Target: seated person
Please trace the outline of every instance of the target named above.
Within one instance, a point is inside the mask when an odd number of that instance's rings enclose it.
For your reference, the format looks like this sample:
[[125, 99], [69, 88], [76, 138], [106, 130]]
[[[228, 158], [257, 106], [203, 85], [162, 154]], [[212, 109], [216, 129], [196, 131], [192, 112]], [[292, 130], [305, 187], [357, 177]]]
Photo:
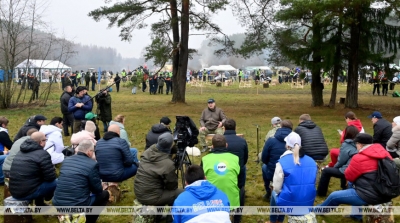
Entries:
[[[269, 138], [274, 136], [276, 131], [281, 127], [281, 119], [278, 117], [274, 117], [271, 119], [271, 123], [272, 129], [268, 131], [268, 133], [266, 134], [264, 142], [268, 142], [267, 141]], [[262, 153], [261, 151], [258, 155], [258, 160], [261, 160], [262, 158]]]
[[238, 182], [238, 176], [240, 172], [239, 160], [238, 156], [233, 154], [228, 151], [225, 136], [217, 134], [212, 138], [212, 149], [210, 153], [202, 158], [202, 166], [206, 176], [207, 180], [214, 185], [228, 196], [231, 207], [231, 209], [238, 208], [240, 205], [239, 193]]
[[[84, 140], [90, 140], [96, 147], [97, 140], [96, 142], [94, 132], [96, 131], [96, 127], [94, 122], [90, 121], [86, 121], [85, 124], [84, 130], [78, 132], [73, 134], [72, 133], [71, 140], [70, 140], [73, 147], [76, 148], [79, 143]], [[77, 152], [77, 150], [74, 151]]]
[[203, 110], [202, 113], [200, 120], [200, 124], [201, 126], [199, 130], [200, 141], [200, 145], [202, 148], [202, 152], [206, 152], [208, 149], [205, 138], [207, 134], [218, 134], [223, 135], [223, 130], [222, 128], [225, 122], [226, 118], [226, 117], [222, 109], [216, 107], [215, 104], [215, 100], [213, 99], [208, 99], [207, 104], [208, 102], [208, 107]]
[[96, 145], [96, 158], [99, 165], [100, 176], [103, 182], [121, 182], [125, 180], [130, 178], [136, 174], [137, 170], [137, 149], [130, 149], [128, 143], [123, 139], [119, 138], [120, 131], [119, 126], [115, 125], [110, 125], [108, 128], [108, 132], [105, 133], [103, 138], [98, 141]]
[[390, 154], [392, 157], [393, 158], [399, 158], [400, 156], [400, 116], [398, 116], [394, 118], [392, 124], [392, 135], [386, 145], [386, 149]]
[[64, 154], [62, 152], [64, 149], [64, 145], [62, 137], [63, 121], [64, 120], [60, 117], [55, 117], [51, 120], [50, 125], [42, 125], [39, 131], [44, 133], [47, 139], [46, 146], [45, 144], [44, 150], [48, 152], [51, 156], [53, 164], [57, 164], [63, 162], [64, 158]]
[[31, 138], [24, 141], [21, 145], [20, 152], [15, 156], [11, 165], [9, 187], [10, 192], [13, 198], [20, 200], [35, 200], [35, 206], [45, 206], [44, 200], [49, 201], [52, 197], [57, 184], [56, 179], [56, 172], [51, 160], [51, 155], [43, 149], [47, 140], [44, 134], [40, 132], [36, 132], [31, 135]]
[[97, 141], [101, 139], [100, 131], [98, 125], [97, 126], [96, 121], [97, 115], [91, 112], [87, 112], [85, 116], [85, 121], [84, 119], [81, 123], [81, 129], [79, 130], [84, 130], [85, 128], [85, 123], [88, 121], [92, 121], [94, 123], [95, 127], [96, 127], [94, 132], [95, 140]]
[[[306, 155], [300, 157], [300, 149], [302, 140], [298, 134], [292, 131], [285, 139], [287, 149], [278, 161], [275, 170], [273, 180], [273, 189], [271, 197], [270, 206], [313, 206], [316, 195], [315, 185], [317, 173], [317, 165], [313, 159]], [[305, 212], [296, 214], [303, 214], [301, 215], [290, 217], [303, 223], [305, 219], [314, 219], [314, 223], [316, 221], [314, 213]], [[286, 215], [275, 215], [271, 214], [269, 223], [278, 222], [283, 222]], [[298, 191], [302, 193], [293, 193], [293, 191]]]
[[40, 126], [45, 124], [45, 122], [47, 119], [45, 116], [41, 115], [34, 115], [29, 118], [20, 129], [13, 139], [14, 142], [18, 140], [20, 138], [27, 135], [27, 131], [32, 128], [34, 128], [38, 130], [38, 131], [40, 130]]
[[[215, 186], [206, 180], [203, 168], [197, 165], [193, 165], [188, 167], [185, 173], [185, 178], [186, 184], [185, 191], [180, 194], [175, 200], [172, 213], [174, 219], [174, 223], [193, 222], [209, 222], [230, 223], [230, 206], [229, 201], [225, 193], [224, 193]], [[203, 208], [194, 210], [190, 210], [191, 215], [187, 215], [184, 208], [180, 209], [178, 207], [191, 207], [195, 205], [207, 207], [206, 209]]]
[[304, 114], [299, 117], [299, 126], [293, 131], [300, 135], [302, 143], [302, 147], [300, 156], [307, 155], [317, 161], [320, 160], [324, 160], [328, 154], [329, 151], [321, 129], [312, 121], [309, 114]]
[[167, 132], [172, 133], [170, 127], [171, 120], [167, 117], [162, 117], [159, 124], [156, 124], [151, 127], [151, 129], [146, 136], [146, 141], [145, 150], [146, 150], [151, 146], [157, 143], [158, 139], [159, 136]]
[[269, 138], [268, 139], [265, 144], [262, 153], [262, 162], [264, 163], [262, 167], [262, 172], [266, 193], [263, 198], [270, 201], [271, 193], [270, 184], [273, 179], [274, 174], [277, 161], [279, 160], [281, 156], [286, 150], [286, 144], [284, 140], [292, 131], [293, 125], [289, 120], [283, 120], [281, 123], [281, 128], [277, 129], [275, 135]]
[[[8, 129], [7, 128], [9, 121], [6, 117], [2, 116], [0, 116], [0, 185], [4, 185], [4, 177], [3, 172], [4, 172], [2, 168], [4, 162], [8, 156], [9, 153], [12, 148], [13, 144], [8, 133]], [[7, 177], [9, 176], [8, 174]]]
[[134, 181], [134, 191], [137, 199], [141, 204], [148, 205], [162, 206], [165, 205], [172, 205], [174, 201], [183, 190], [178, 188], [178, 176], [176, 175], [174, 162], [170, 158], [170, 154], [173, 143], [173, 135], [167, 132], [159, 136], [157, 144], [154, 144], [144, 151], [141, 157], [140, 163], [137, 174]]
[[110, 121], [110, 125], [114, 124], [119, 126], [120, 130], [120, 138], [125, 139], [129, 146], [131, 146], [131, 142], [130, 141], [126, 130], [124, 125], [125, 123], [125, 119], [126, 119], [124, 115], [119, 114], [113, 119], [115, 120]]
[[[359, 133], [354, 139], [353, 141], [356, 145], [358, 153], [353, 156], [348, 167], [345, 171], [345, 175], [346, 179], [354, 184], [354, 187], [344, 190], [336, 191], [330, 194], [326, 200], [318, 206], [337, 206], [341, 204], [345, 204], [357, 206], [368, 205], [374, 205], [388, 202], [392, 199], [381, 195], [373, 186], [376, 182], [375, 182], [378, 166], [378, 160], [391, 156], [379, 143], [373, 143], [373, 136], [363, 133]], [[362, 215], [352, 215], [351, 217], [357, 220], [362, 220]]]
[[353, 126], [348, 126], [345, 130], [344, 141], [342, 144], [338, 158], [338, 159], [334, 167], [328, 167], [323, 169], [321, 175], [317, 191], [318, 196], [326, 196], [329, 184], [330, 178], [335, 177], [340, 178], [341, 182], [341, 187], [344, 191], [346, 188], [346, 181], [344, 173], [346, 169], [350, 163], [351, 159], [354, 155], [358, 153], [356, 146], [353, 140], [359, 132], [357, 127]]
[[[82, 140], [77, 147], [78, 153], [70, 157], [64, 161], [61, 167], [56, 190], [53, 200], [53, 204], [56, 206], [106, 206], [109, 198], [109, 194], [107, 190], [103, 191], [99, 173], [99, 167], [97, 163], [94, 159], [94, 144], [89, 140]], [[86, 222], [96, 222], [98, 215], [86, 215]]]

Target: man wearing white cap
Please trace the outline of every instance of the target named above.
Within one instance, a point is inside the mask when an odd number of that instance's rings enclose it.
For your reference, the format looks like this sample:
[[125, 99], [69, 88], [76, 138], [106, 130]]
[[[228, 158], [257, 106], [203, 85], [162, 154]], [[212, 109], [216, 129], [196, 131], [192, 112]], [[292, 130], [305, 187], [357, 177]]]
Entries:
[[270, 130], [268, 132], [266, 136], [264, 141], [266, 142], [268, 139], [269, 138], [274, 136], [278, 128], [280, 128], [281, 120], [279, 117], [273, 117], [271, 120], [271, 126], [274, 127]]
[[400, 156], [400, 116], [398, 116], [394, 118], [392, 124], [392, 135], [386, 145], [386, 149], [390, 154], [392, 157], [393, 158], [399, 158]]

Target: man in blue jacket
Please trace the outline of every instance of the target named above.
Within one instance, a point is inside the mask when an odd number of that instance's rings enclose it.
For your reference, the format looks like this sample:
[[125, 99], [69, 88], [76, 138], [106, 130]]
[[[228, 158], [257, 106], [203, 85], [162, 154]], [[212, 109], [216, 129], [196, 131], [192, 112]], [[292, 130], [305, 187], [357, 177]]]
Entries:
[[[61, 167], [57, 186], [53, 200], [53, 205], [58, 206], [106, 206], [109, 198], [109, 194], [107, 190], [103, 190], [99, 173], [99, 166], [94, 158], [94, 144], [89, 140], [82, 140], [77, 148], [78, 152], [74, 155], [67, 159], [65, 159]], [[96, 222], [98, 215], [86, 215], [86, 222]]]
[[262, 162], [264, 163], [262, 167], [262, 172], [266, 194], [264, 195], [264, 199], [269, 201], [271, 196], [270, 182], [273, 180], [276, 164], [280, 157], [286, 150], [284, 138], [292, 132], [293, 124], [288, 120], [283, 120], [281, 123], [281, 128], [276, 129], [275, 135], [269, 138], [268, 139], [265, 144], [262, 153]]
[[176, 199], [173, 206], [172, 211], [174, 223], [193, 222], [210, 222], [226, 223], [231, 222], [229, 217], [230, 209], [230, 204], [226, 194], [205, 179], [203, 168], [197, 165], [193, 165], [187, 168], [185, 175], [186, 186], [185, 191], [180, 194]]
[[77, 133], [80, 129], [81, 124], [82, 120], [85, 120], [85, 114], [93, 110], [92, 109], [93, 107], [92, 100], [90, 100], [90, 96], [86, 95], [87, 91], [87, 88], [83, 86], [79, 86], [76, 90], [76, 94], [75, 96], [70, 98], [68, 105], [68, 111], [73, 113], [74, 118], [73, 133]]

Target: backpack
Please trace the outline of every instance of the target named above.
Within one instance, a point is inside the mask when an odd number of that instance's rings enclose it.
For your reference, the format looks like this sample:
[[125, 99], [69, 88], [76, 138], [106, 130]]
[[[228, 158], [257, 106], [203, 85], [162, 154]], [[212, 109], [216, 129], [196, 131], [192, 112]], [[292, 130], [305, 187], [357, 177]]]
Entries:
[[400, 195], [400, 180], [399, 169], [394, 161], [389, 158], [390, 157], [385, 157], [385, 158], [378, 161], [378, 165], [377, 174], [375, 181], [375, 184], [372, 185], [378, 193], [379, 193], [383, 196], [387, 197], [394, 198]]

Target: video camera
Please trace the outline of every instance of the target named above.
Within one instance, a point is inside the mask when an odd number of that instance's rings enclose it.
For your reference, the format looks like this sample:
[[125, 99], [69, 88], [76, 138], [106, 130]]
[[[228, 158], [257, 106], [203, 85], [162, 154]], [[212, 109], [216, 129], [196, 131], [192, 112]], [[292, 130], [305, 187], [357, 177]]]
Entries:
[[192, 120], [187, 116], [176, 116], [176, 124], [174, 130], [173, 136], [175, 141], [178, 149], [178, 151], [184, 151], [187, 146], [192, 147], [196, 144], [198, 143], [198, 141], [197, 137], [199, 133], [199, 132], [196, 126]]

